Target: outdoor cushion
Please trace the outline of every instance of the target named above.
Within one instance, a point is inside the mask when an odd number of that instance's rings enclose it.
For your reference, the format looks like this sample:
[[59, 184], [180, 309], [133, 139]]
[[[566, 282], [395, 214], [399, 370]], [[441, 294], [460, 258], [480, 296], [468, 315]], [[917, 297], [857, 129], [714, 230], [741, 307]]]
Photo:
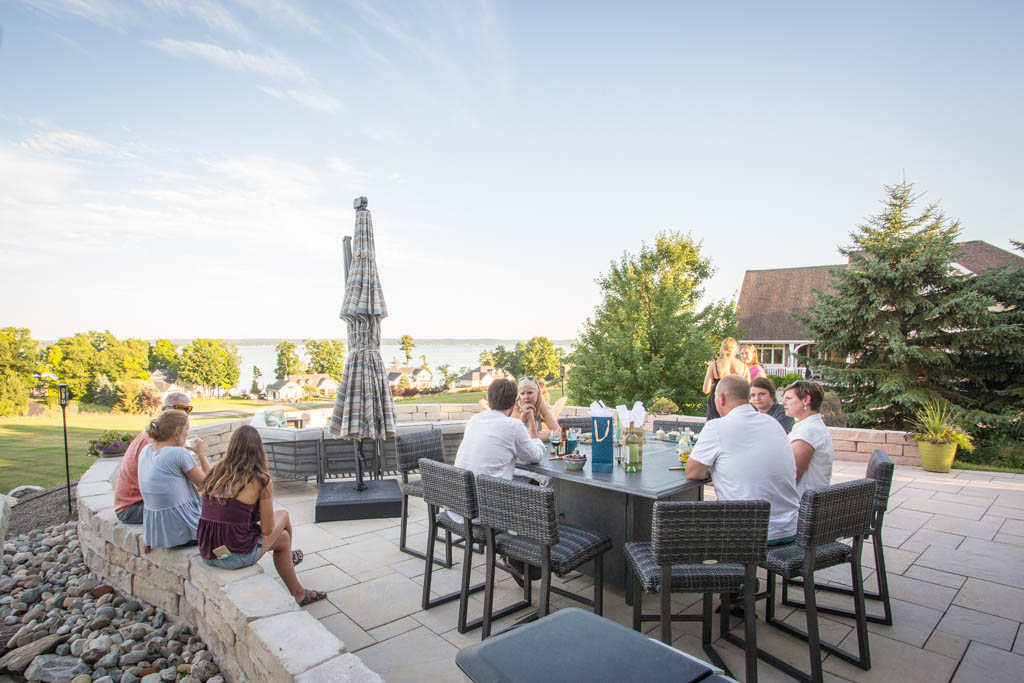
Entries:
[[[765, 562], [761, 564], [765, 569], [779, 574], [787, 578], [794, 578], [800, 575], [805, 555], [805, 549], [794, 543], [768, 547]], [[849, 545], [839, 542], [832, 542], [818, 546], [815, 550], [815, 570], [822, 569], [849, 562], [852, 549]]]
[[[457, 523], [450, 517], [447, 511], [441, 511], [436, 518], [437, 523], [439, 527], [447, 530], [461, 537], [464, 532], [464, 523], [461, 522]], [[484, 528], [478, 524], [472, 524], [471, 528], [474, 543], [484, 543], [486, 538]]]
[[[559, 542], [550, 548], [552, 571], [561, 577], [611, 548], [613, 543], [609, 537], [601, 533], [564, 525], [558, 525]], [[512, 558], [537, 567], [541, 566], [542, 561], [539, 543], [525, 537], [502, 532], [496, 536], [496, 550]]]
[[277, 428], [286, 427], [286, 421], [283, 410], [271, 410], [265, 412], [265, 420], [268, 427]]
[[[689, 593], [724, 592], [737, 592], [741, 590], [745, 574], [744, 565], [736, 563], [717, 563], [713, 564], [680, 564], [672, 565], [672, 579], [670, 592]], [[646, 593], [660, 593], [661, 567], [655, 562], [650, 542], [630, 542], [623, 547], [630, 567]]]

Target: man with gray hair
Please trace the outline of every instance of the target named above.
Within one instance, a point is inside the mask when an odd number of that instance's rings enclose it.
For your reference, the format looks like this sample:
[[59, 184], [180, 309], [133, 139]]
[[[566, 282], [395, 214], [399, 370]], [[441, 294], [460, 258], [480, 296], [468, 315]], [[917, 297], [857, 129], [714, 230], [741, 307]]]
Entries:
[[687, 463], [685, 472], [688, 479], [701, 480], [711, 477], [718, 500], [767, 500], [771, 505], [768, 536], [769, 546], [795, 540], [799, 505], [796, 489], [796, 466], [786, 433], [775, 418], [757, 411], [749, 402], [750, 385], [742, 376], [732, 375], [721, 378], [717, 386], [714, 398], [721, 419], [709, 420], [701, 432]]
[[[114, 493], [114, 504], [116, 517], [122, 522], [132, 524], [142, 524], [144, 507], [138, 480], [138, 463], [140, 452], [152, 441], [144, 428], [130, 444], [119, 468]], [[162, 410], [180, 410], [186, 413], [191, 413], [192, 409], [189, 396], [182, 392], [168, 392], [164, 397]]]

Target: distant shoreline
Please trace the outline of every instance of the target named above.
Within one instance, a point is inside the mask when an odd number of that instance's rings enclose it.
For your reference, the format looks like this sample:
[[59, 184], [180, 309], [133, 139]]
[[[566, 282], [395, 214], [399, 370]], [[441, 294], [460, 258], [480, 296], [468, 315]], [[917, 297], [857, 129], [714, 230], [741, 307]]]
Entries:
[[[438, 345], [447, 344], [486, 345], [513, 344], [520, 340], [527, 343], [528, 339], [490, 338], [414, 338], [416, 345]], [[275, 345], [284, 341], [288, 341], [299, 344], [309, 337], [297, 337], [293, 338], [221, 338], [224, 342], [232, 343], [238, 346]], [[199, 336], [189, 338], [174, 338], [168, 339], [173, 345], [186, 345]], [[555, 346], [569, 346], [575, 343], [575, 339], [550, 339]], [[398, 345], [399, 338], [382, 338], [382, 345]], [[57, 340], [39, 340], [42, 346], [55, 344]], [[330, 339], [346, 342], [347, 336], [329, 338]], [[151, 343], [155, 343], [157, 338], [145, 339]], [[316, 339], [323, 339], [318, 337], [312, 337]]]

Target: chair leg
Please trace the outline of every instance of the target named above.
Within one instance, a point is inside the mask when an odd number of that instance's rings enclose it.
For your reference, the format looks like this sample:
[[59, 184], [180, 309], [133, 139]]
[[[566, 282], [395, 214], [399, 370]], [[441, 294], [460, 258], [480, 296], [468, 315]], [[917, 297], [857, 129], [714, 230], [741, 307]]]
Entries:
[[822, 659], [815, 591], [813, 579], [814, 567], [814, 548], [807, 550], [802, 571], [804, 588], [804, 600], [805, 604], [811, 675], [811, 680], [817, 683], [823, 681]]
[[[542, 558], [541, 575], [542, 573], [540, 604], [540, 617], [547, 616], [550, 612], [551, 580], [551, 572], [550, 549], [550, 545], [542, 545], [541, 552]], [[529, 565], [524, 563], [524, 582], [530, 582], [529, 571]]]
[[464, 519], [464, 538], [468, 540], [464, 545], [464, 552], [458, 622], [458, 628], [460, 633], [466, 632], [467, 628], [467, 619], [468, 603], [470, 592], [471, 573], [473, 556], [472, 531], [472, 523], [470, 519]]
[[430, 605], [430, 595], [432, 575], [433, 560], [437, 529], [436, 516], [436, 507], [428, 504], [428, 537], [425, 555], [425, 569], [423, 582], [422, 609], [428, 609]]
[[755, 597], [757, 581], [756, 574], [756, 565], [748, 564], [745, 568], [745, 575], [743, 595], [744, 607], [746, 683], [757, 683], [757, 657], [756, 634], [756, 601]]
[[404, 551], [406, 549], [408, 516], [408, 495], [403, 493], [401, 502], [400, 523], [400, 550]]
[[[712, 641], [713, 617], [713, 593], [707, 592], [702, 595], [702, 635], [701, 633], [702, 647], [706, 650], [711, 649]], [[730, 599], [728, 594], [722, 594], [722, 603], [721, 610], [723, 631], [728, 630], [724, 627], [728, 624], [728, 615], [731, 611]]]
[[870, 670], [871, 666], [867, 627], [865, 598], [861, 562], [861, 555], [863, 543], [863, 537], [854, 539], [851, 561], [851, 580], [853, 585], [859, 655], [860, 662], [858, 664], [863, 670]]
[[638, 577], [634, 574], [632, 578], [633, 594], [633, 603], [632, 607], [633, 615], [633, 629], [638, 632], [642, 631], [641, 627], [642, 607], [643, 597], [644, 593]]
[[[449, 529], [445, 529], [445, 543], [446, 559], [445, 568], [450, 568], [453, 566], [452, 535]], [[471, 543], [471, 536], [466, 539], [467, 544]]]
[[490, 636], [491, 630], [491, 616], [493, 608], [494, 579], [495, 565], [495, 535], [493, 529], [485, 526], [486, 546], [485, 559], [486, 557], [484, 607], [481, 631], [481, 641]]
[[766, 579], [768, 592], [766, 606], [766, 623], [771, 623], [775, 621], [775, 609], [776, 587], [775, 574], [768, 570]]
[[603, 554], [596, 556], [594, 563], [594, 613], [599, 616], [603, 616]]
[[[665, 565], [661, 568], [660, 601], [660, 613], [661, 639], [664, 644], [671, 645], [672, 640], [671, 633], [671, 565]], [[638, 602], [642, 601], [642, 594], [634, 595], [634, 601]]]
[[888, 625], [893, 625], [893, 619], [885, 564], [884, 551], [881, 530], [881, 524], [879, 520], [872, 538], [875, 561], [875, 570], [878, 589], [878, 599], [882, 602], [883, 608], [883, 619], [881, 623]]

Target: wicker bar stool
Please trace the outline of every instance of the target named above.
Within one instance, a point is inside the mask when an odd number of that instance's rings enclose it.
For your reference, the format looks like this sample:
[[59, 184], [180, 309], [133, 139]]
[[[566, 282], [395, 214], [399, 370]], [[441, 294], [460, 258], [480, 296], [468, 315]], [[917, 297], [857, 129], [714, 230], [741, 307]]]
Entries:
[[[882, 532], [883, 519], [887, 508], [894, 470], [894, 465], [886, 452], [875, 449], [867, 465], [866, 478], [875, 479], [876, 485], [873, 511], [874, 515], [871, 532], [878, 591], [864, 591], [865, 599], [881, 601], [883, 609], [883, 616], [868, 614], [866, 618], [869, 622], [892, 625], [893, 618], [887, 579]], [[784, 579], [782, 589], [782, 601], [784, 605], [802, 608], [804, 603], [789, 599], [788, 586], [800, 586], [802, 581]], [[853, 596], [853, 588], [829, 584], [815, 583], [815, 589]], [[823, 613], [851, 617], [857, 616], [854, 611], [818, 605], [818, 611]]]
[[680, 420], [670, 420], [666, 419], [660, 420], [654, 420], [653, 428], [655, 432], [660, 429], [666, 431], [681, 431], [689, 427], [695, 434], [700, 432], [703, 428], [705, 423], [700, 421]]
[[556, 420], [559, 426], [564, 425], [568, 431], [568, 429], [579, 429], [583, 432], [589, 432], [592, 428], [592, 418], [588, 417], [561, 417]]
[[[661, 621], [661, 641], [671, 646], [671, 621], [702, 621], [702, 648], [715, 664], [731, 675], [726, 665], [712, 647], [713, 593], [743, 593], [745, 611], [746, 673], [748, 683], [757, 681], [757, 659], [755, 621], [756, 568], [765, 558], [771, 505], [765, 501], [747, 501], [658, 502], [654, 503], [651, 542], [628, 542], [624, 549], [634, 581], [633, 630], [640, 631], [642, 621]], [[671, 593], [703, 593], [703, 609], [701, 615], [671, 615]], [[660, 593], [660, 614], [642, 614], [642, 593]], [[728, 626], [728, 611], [723, 605], [721, 621], [723, 629]], [[703, 564], [709, 560], [716, 560], [716, 564]]]
[[[870, 533], [876, 484], [873, 479], [862, 479], [804, 492], [801, 500], [796, 540], [791, 543], [769, 547], [762, 565], [767, 571], [767, 591], [760, 596], [767, 597], [765, 623], [808, 642], [811, 675], [758, 648], [758, 657], [797, 680], [820, 683], [823, 679], [821, 650], [826, 651], [865, 670], [871, 668], [861, 562], [861, 554], [864, 538]], [[850, 563], [855, 606], [858, 655], [854, 655], [820, 639], [813, 577], [815, 570]], [[775, 618], [776, 575], [789, 579], [802, 577], [807, 626], [806, 632]], [[721, 636], [738, 647], [745, 647], [744, 640], [727, 631]], [[731, 606], [727, 596], [723, 595], [722, 614], [727, 616]], [[850, 546], [836, 539], [852, 539]]]
[[[438, 430], [425, 430], [396, 436], [395, 441], [397, 466], [401, 477], [402, 500], [401, 507], [399, 549], [403, 552], [419, 558], [426, 558], [425, 554], [407, 546], [408, 506], [408, 496], [423, 498], [423, 481], [409, 481], [409, 473], [417, 469], [422, 458], [444, 463], [443, 434]], [[434, 558], [433, 561], [446, 568], [452, 567], [452, 546], [451, 531], [445, 530], [445, 560]]]
[[[443, 528], [449, 534], [455, 534], [472, 539], [472, 543], [464, 543], [464, 551], [461, 586], [460, 590], [432, 599], [430, 597], [433, 563], [425, 561], [422, 603], [423, 609], [429, 609], [456, 599], [460, 600], [458, 627], [460, 634], [483, 625], [483, 618], [467, 621], [467, 609], [470, 594], [485, 589], [485, 583], [470, 586], [474, 545], [482, 550], [485, 542], [485, 530], [479, 525], [474, 525], [471, 520], [478, 516], [478, 510], [475, 478], [473, 472], [423, 458], [419, 464], [422, 476], [424, 498], [428, 505], [429, 528], [426, 556], [432, 556], [438, 528]], [[524, 587], [524, 599], [500, 610], [492, 618], [499, 618], [531, 605], [530, 586], [528, 582]], [[449, 511], [462, 516], [463, 522], [457, 522], [449, 515]]]
[[[603, 612], [603, 554], [612, 547], [612, 539], [601, 533], [558, 524], [554, 493], [552, 489], [484, 475], [477, 477], [479, 514], [486, 536], [486, 581], [482, 639], [488, 638], [491, 630], [496, 554], [501, 553], [524, 564], [541, 567], [541, 591], [539, 616], [546, 616], [550, 610], [550, 596], [552, 592], [591, 606], [598, 616]], [[594, 592], [592, 600], [551, 585], [552, 572], [561, 577], [593, 559], [594, 565]], [[528, 568], [523, 584], [530, 585]]]

